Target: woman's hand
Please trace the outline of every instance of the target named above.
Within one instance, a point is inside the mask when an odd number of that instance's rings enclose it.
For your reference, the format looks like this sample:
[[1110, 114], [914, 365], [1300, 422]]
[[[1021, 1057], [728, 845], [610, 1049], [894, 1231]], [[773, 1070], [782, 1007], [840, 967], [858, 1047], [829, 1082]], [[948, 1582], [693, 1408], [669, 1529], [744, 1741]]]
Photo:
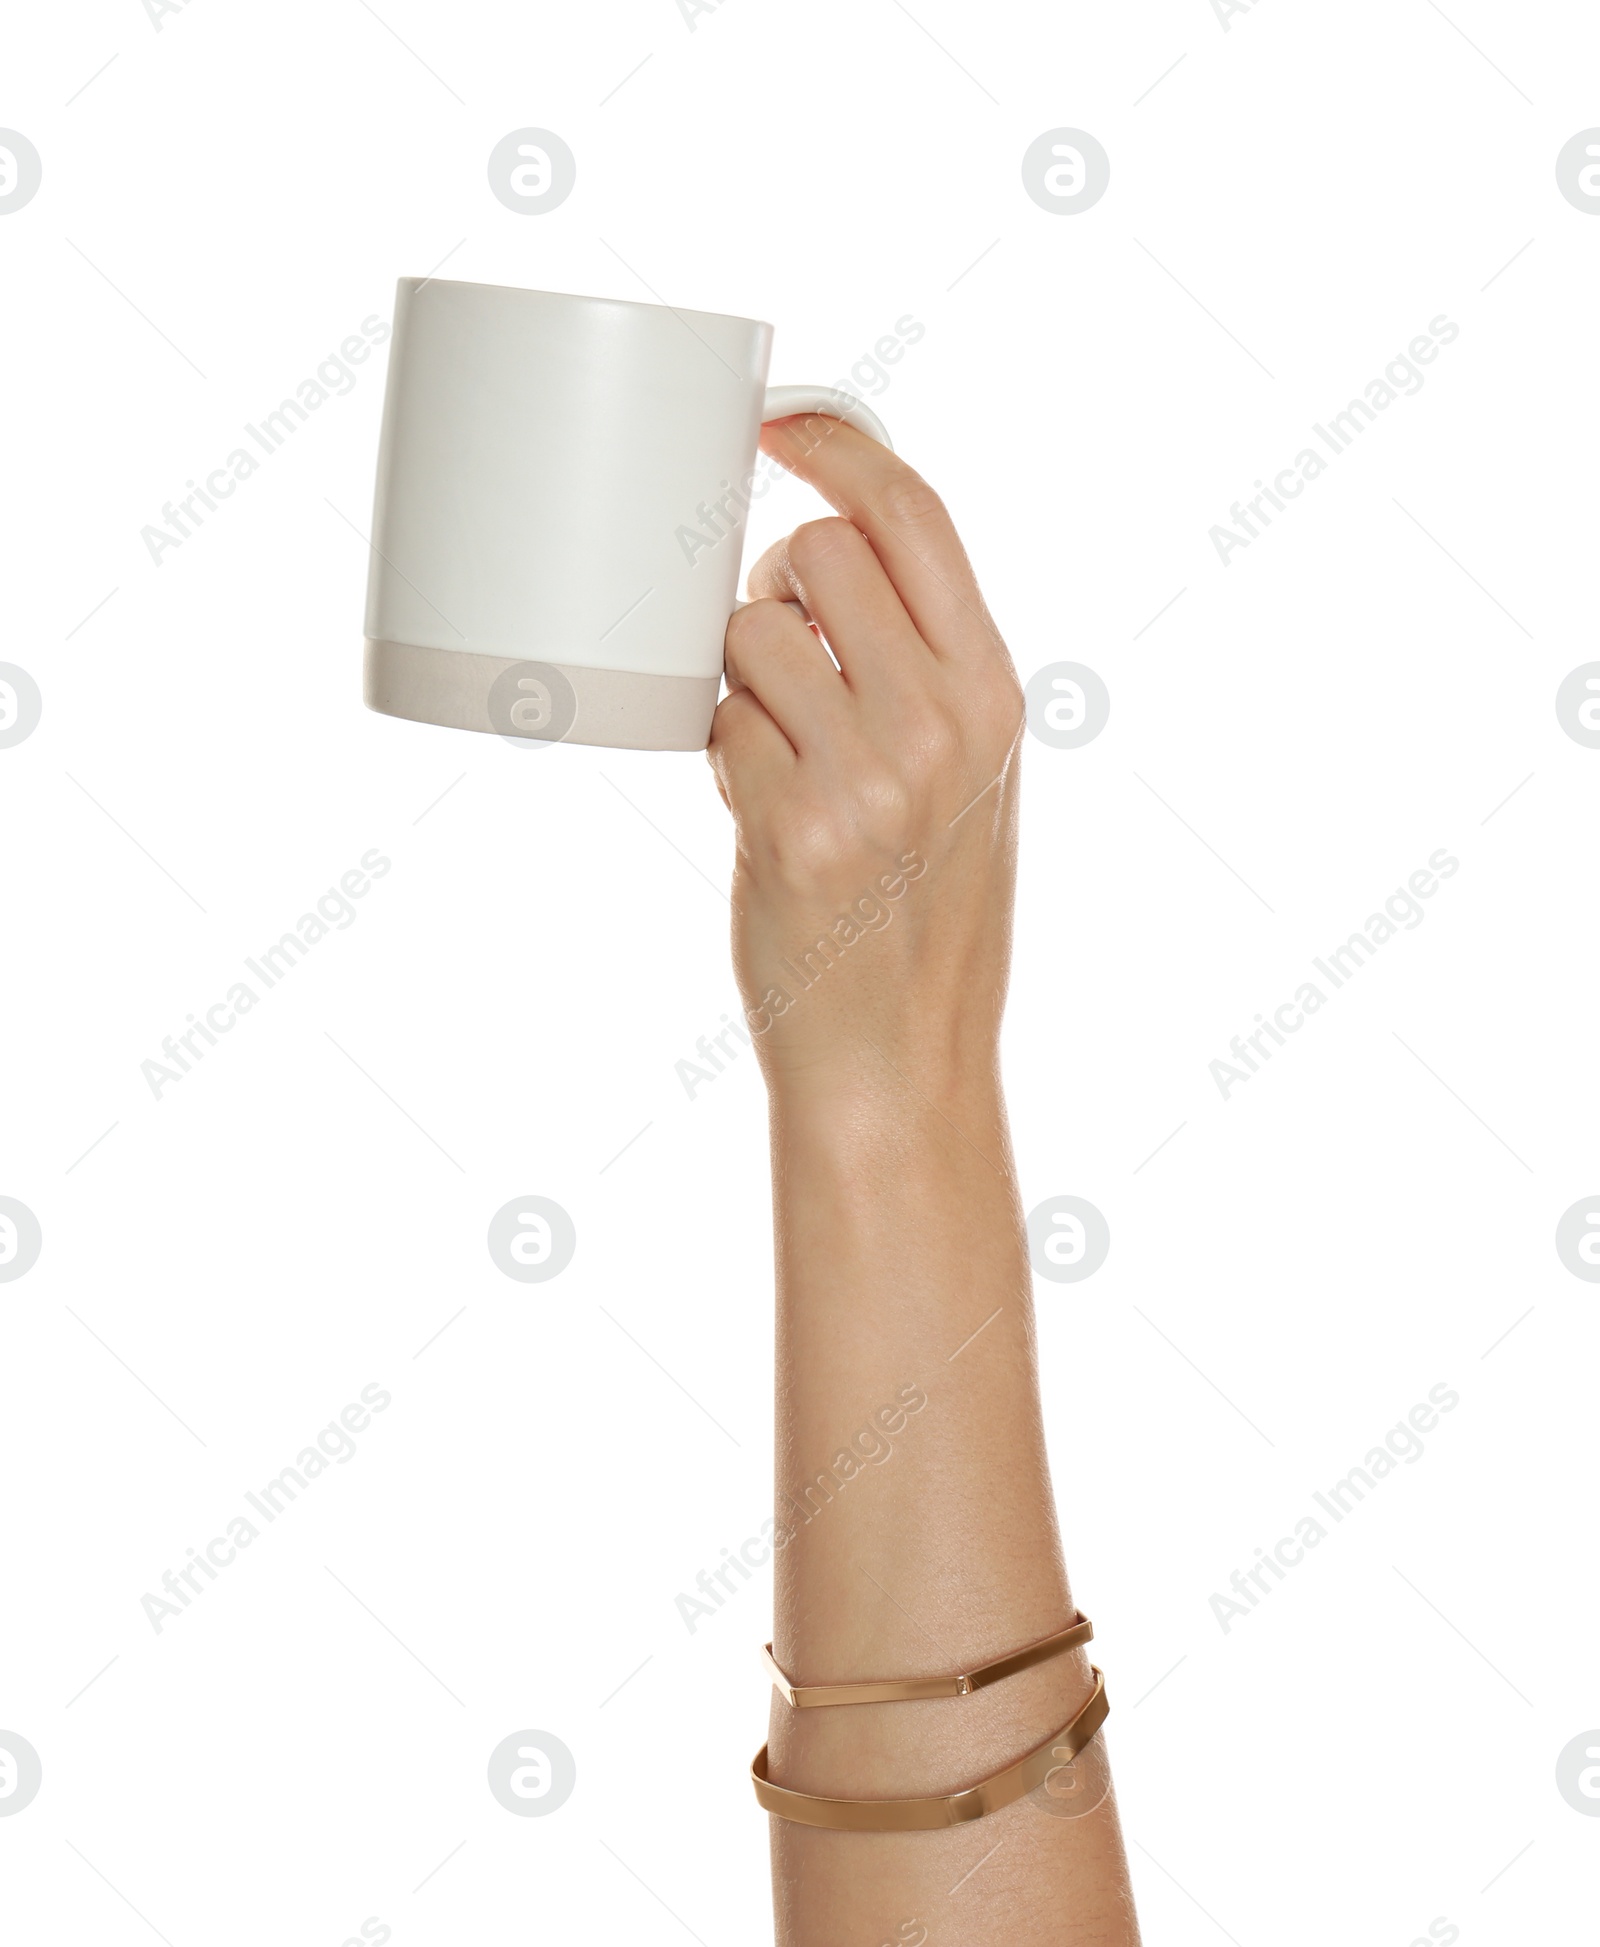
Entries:
[[1015, 854], [1017, 756], [1023, 696], [943, 503], [916, 473], [877, 443], [836, 420], [810, 416], [764, 427], [762, 448], [823, 494], [840, 516], [806, 523], [760, 558], [749, 574], [750, 604], [731, 617], [725, 641], [730, 693], [717, 708], [708, 755], [737, 828], [733, 936], [735, 970], [770, 1090], [828, 1093], [882, 1085], [893, 1068], [923, 1091], [948, 1092], [992, 1077], [1008, 969]]

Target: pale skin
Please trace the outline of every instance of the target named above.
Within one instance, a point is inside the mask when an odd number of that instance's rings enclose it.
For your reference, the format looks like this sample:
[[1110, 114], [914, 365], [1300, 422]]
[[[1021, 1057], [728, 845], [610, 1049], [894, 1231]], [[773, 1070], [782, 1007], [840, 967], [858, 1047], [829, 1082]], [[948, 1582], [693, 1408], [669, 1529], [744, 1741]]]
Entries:
[[[1028, 1261], [997, 1056], [1010, 956], [1022, 695], [948, 513], [916, 472], [839, 421], [811, 417], [766, 427], [763, 448], [820, 492], [837, 516], [805, 524], [759, 560], [727, 635], [728, 694], [718, 708], [708, 757], [735, 822], [733, 961], [769, 1091], [777, 1281], [775, 1657], [795, 1683], [812, 1684], [959, 1673], [1056, 1633], [1074, 1620], [1043, 1439]], [[883, 1943], [1006, 1941], [1008, 1947], [1139, 1947], [1104, 1733], [1047, 1788], [977, 1822], [928, 1833], [838, 1833], [771, 1819], [776, 1936], [781, 1947], [883, 1947]], [[774, 1694], [769, 1771], [774, 1784], [839, 1798], [905, 1797], [956, 1792], [1007, 1766], [1067, 1724], [1091, 1694], [1090, 1653], [1079, 1649], [968, 1697], [796, 1711]]]

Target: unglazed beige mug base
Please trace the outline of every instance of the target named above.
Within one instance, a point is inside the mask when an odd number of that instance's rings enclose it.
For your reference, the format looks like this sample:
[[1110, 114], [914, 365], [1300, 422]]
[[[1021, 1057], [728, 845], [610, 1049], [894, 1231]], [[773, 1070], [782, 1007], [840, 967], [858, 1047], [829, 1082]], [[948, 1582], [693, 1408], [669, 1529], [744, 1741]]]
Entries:
[[[720, 676], [698, 677], [635, 673], [434, 648], [366, 638], [364, 666], [364, 701], [375, 712], [413, 721], [516, 738], [628, 749], [690, 751], [706, 748], [721, 685]], [[491, 710], [491, 692], [498, 678], [522, 666], [553, 671], [570, 686], [575, 705], [571, 723], [557, 738], [540, 737], [538, 730], [520, 730], [503, 709]]]

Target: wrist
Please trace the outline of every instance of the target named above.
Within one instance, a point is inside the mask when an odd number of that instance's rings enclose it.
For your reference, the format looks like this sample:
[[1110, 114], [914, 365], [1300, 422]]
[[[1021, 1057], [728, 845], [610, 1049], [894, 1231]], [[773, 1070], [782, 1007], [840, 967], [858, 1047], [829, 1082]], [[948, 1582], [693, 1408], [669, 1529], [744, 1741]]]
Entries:
[[772, 1128], [802, 1132], [819, 1129], [835, 1142], [881, 1143], [899, 1128], [942, 1121], [969, 1139], [998, 1165], [1006, 1163], [1009, 1149], [997, 1049], [991, 1044], [962, 1046], [926, 1045], [868, 1031], [826, 1051], [773, 1050], [763, 1062]]

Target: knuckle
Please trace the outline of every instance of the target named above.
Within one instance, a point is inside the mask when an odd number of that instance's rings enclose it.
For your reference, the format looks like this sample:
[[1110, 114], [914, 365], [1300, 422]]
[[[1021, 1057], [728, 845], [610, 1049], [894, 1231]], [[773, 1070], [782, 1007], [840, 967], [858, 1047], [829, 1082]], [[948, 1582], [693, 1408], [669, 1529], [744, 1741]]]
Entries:
[[802, 581], [823, 572], [847, 558], [860, 538], [849, 522], [839, 517], [826, 517], [802, 525], [789, 537], [788, 552], [790, 564]]
[[759, 707], [748, 689], [740, 688], [731, 691], [717, 705], [713, 715], [708, 750], [713, 760], [726, 753], [729, 743]]
[[973, 703], [978, 725], [986, 740], [1009, 744], [1021, 727], [1025, 710], [1024, 691], [1014, 672], [1007, 668], [996, 672], [979, 687]]
[[853, 791], [859, 824], [864, 835], [875, 845], [895, 845], [903, 837], [913, 817], [914, 805], [913, 794], [905, 779], [895, 770], [883, 764], [870, 764], [857, 771]]
[[919, 475], [907, 468], [893, 477], [885, 488], [881, 502], [882, 516], [892, 525], [916, 528], [939, 520], [947, 514], [944, 503], [936, 491]]
[[1004, 751], [1022, 729], [1026, 704], [1025, 693], [1008, 656], [1003, 653], [998, 659], [964, 667], [959, 692], [945, 690], [935, 701], [948, 726], [953, 727], [963, 747], [981, 760]]
[[806, 892], [831, 878], [843, 848], [835, 819], [824, 807], [804, 802], [791, 802], [773, 821], [768, 834], [768, 848], [776, 873], [790, 888]]
[[918, 711], [905, 725], [906, 741], [915, 761], [930, 769], [943, 770], [959, 755], [964, 741], [962, 724], [953, 711], [939, 704], [928, 704]]
[[750, 655], [764, 642], [770, 640], [775, 621], [785, 612], [780, 602], [772, 598], [759, 598], [734, 611], [726, 626], [724, 642], [725, 652], [729, 659]]

